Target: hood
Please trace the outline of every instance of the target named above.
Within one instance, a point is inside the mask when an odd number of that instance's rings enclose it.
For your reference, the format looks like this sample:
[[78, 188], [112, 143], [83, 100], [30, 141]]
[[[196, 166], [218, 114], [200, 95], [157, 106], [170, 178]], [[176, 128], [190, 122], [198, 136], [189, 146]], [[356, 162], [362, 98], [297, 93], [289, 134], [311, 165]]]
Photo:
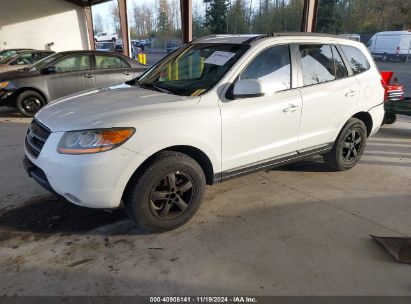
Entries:
[[191, 105], [195, 104], [199, 101], [199, 97], [183, 96], [174, 95], [140, 88], [140, 87], [122, 84], [115, 86], [84, 92], [58, 99], [48, 105], [39, 111], [35, 117], [53, 132], [99, 128], [110, 128], [116, 126], [128, 126], [133, 127], [135, 123], [142, 121], [155, 119], [162, 117], [180, 113], [182, 108], [190, 109]]
[[12, 65], [4, 64], [0, 64], [0, 73], [4, 73], [4, 72], [17, 70], [22, 69], [25, 67], [29, 66], [27, 65]]
[[32, 77], [37, 75], [41, 75], [41, 73], [37, 71], [33, 72], [30, 72], [21, 68], [21, 66], [20, 65], [18, 70], [13, 70], [6, 72], [3, 73], [2, 71], [0, 74], [0, 82], [3, 81], [11, 81], [15, 79], [25, 78], [28, 77]]

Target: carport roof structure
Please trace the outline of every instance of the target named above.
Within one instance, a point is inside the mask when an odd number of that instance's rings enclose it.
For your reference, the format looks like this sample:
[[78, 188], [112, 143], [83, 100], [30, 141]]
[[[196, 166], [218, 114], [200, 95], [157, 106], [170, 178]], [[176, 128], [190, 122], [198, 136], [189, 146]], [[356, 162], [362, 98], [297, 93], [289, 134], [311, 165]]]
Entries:
[[[182, 27], [182, 38], [184, 43], [188, 42], [192, 40], [192, 0], [180, 0], [180, 4]], [[301, 31], [304, 32], [313, 32], [315, 29], [318, 5], [318, 0], [304, 0], [304, 9], [303, 11]], [[129, 30], [127, 16], [127, 0], [116, 0], [118, 1], [121, 36], [122, 37], [124, 54], [128, 56], [130, 55], [130, 43], [128, 34]], [[111, 0], [64, 0], [75, 4], [84, 7], [86, 18], [89, 38], [90, 46], [93, 50], [95, 47], [94, 40], [92, 15], [91, 10], [91, 6], [110, 1]]]

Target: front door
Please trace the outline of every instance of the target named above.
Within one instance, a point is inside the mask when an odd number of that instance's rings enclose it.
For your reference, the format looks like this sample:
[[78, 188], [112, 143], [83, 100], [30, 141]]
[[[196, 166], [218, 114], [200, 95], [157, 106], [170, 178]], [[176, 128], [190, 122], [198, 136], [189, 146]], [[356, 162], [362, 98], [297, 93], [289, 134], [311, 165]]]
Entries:
[[289, 44], [270, 47], [260, 52], [240, 74], [238, 79], [257, 79], [267, 84], [271, 89], [264, 96], [232, 100], [225, 99], [220, 103], [222, 120], [222, 162], [223, 178], [232, 176], [271, 162], [276, 159], [295, 153], [297, 148], [299, 127], [302, 103], [299, 89], [292, 89], [291, 83], [291, 65]]
[[55, 64], [54, 63], [55, 70], [55, 74], [50, 74], [46, 81], [50, 98], [51, 100], [77, 92], [94, 88], [95, 86], [95, 77], [90, 54], [77, 54], [67, 56], [62, 59]]

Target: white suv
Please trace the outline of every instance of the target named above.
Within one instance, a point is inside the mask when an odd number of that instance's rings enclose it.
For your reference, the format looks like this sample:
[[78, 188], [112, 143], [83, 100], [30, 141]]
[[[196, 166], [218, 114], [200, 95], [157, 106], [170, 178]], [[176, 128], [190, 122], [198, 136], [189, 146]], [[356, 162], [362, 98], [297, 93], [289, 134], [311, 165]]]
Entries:
[[364, 150], [367, 138], [378, 131], [384, 116], [383, 101], [384, 91], [379, 73], [372, 58], [363, 44], [345, 38], [302, 34], [233, 35], [219, 35], [202, 38], [184, 46], [167, 56], [139, 78], [126, 84], [92, 91], [58, 100], [38, 112], [27, 133], [25, 144], [26, 151], [25, 166], [31, 177], [48, 189], [63, 196], [74, 204], [95, 208], [118, 208], [123, 201], [130, 218], [147, 231], [162, 231], [174, 228], [188, 221], [198, 209], [202, 201], [206, 184], [211, 184], [268, 167], [278, 166], [316, 155], [323, 155], [326, 164], [336, 170], [346, 170], [357, 164]]
[[102, 33], [100, 33], [95, 36], [94, 37], [95, 42], [110, 41], [114, 42], [118, 39], [118, 35], [114, 33], [112, 34]]

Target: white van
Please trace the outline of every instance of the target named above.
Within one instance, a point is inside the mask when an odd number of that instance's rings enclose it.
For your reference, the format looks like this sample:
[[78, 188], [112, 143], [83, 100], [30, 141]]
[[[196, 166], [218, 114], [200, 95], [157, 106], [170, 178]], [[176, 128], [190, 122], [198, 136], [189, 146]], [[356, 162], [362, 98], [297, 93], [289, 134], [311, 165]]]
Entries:
[[401, 61], [405, 61], [408, 54], [411, 58], [411, 31], [386, 31], [384, 32], [378, 32], [368, 41], [367, 46], [374, 58], [378, 58], [384, 61], [396, 59]]

